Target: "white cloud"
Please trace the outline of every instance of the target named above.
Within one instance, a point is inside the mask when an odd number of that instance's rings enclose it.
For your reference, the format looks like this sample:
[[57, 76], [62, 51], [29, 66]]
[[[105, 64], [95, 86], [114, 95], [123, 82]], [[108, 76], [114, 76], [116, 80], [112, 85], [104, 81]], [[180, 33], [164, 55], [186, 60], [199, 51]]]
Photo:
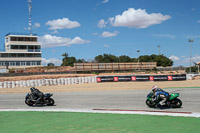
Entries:
[[59, 32], [56, 30], [52, 31], [54, 32], [50, 32], [53, 34], [57, 34]]
[[167, 15], [163, 15], [160, 13], [154, 13], [148, 14], [145, 9], [139, 9], [129, 8], [129, 9], [123, 12], [122, 15], [117, 15], [114, 17], [109, 18], [110, 24], [113, 26], [118, 27], [120, 26], [125, 27], [142, 28], [146, 28], [150, 26], [155, 24], [159, 24], [171, 18], [171, 16]]
[[116, 35], [120, 32], [117, 31], [114, 31], [113, 33], [106, 31], [104, 31], [101, 35], [101, 37], [105, 37], [103, 38], [118, 36]]
[[41, 26], [40, 23], [35, 23], [34, 26], [34, 28], [39, 28]]
[[[177, 66], [181, 66], [179, 65], [184, 66], [190, 66], [190, 57], [186, 56], [181, 56], [180, 58], [173, 55], [169, 57], [170, 59], [174, 61], [174, 65]], [[200, 62], [200, 56], [198, 55], [196, 55], [191, 58], [191, 63], [193, 64], [191, 64], [193, 67], [194, 63], [199, 62]]]
[[46, 25], [49, 25], [51, 27], [48, 29], [52, 30], [65, 29], [70, 29], [80, 27], [80, 23], [79, 23], [76, 21], [72, 21], [67, 18], [65, 18], [61, 19], [53, 20], [46, 22]]
[[109, 45], [105, 44], [104, 47], [109, 48], [107, 47], [111, 47]]
[[104, 4], [110, 1], [108, 0], [103, 0], [102, 4], [103, 2]]
[[91, 33], [94, 35], [99, 35], [99, 33], [95, 32], [96, 33]]
[[107, 21], [106, 23], [104, 19], [102, 19], [98, 22], [97, 26], [100, 28], [105, 28], [107, 23]]
[[60, 66], [62, 64], [62, 60], [56, 59], [57, 58], [52, 58], [48, 59], [42, 58], [42, 64], [43, 66], [47, 66], [48, 63], [52, 63], [56, 66]]
[[175, 36], [170, 34], [155, 34], [152, 36], [159, 38], [166, 38], [175, 39]]
[[76, 37], [72, 39], [70, 38], [66, 38], [62, 37], [54, 36], [47, 34], [46, 35], [39, 37], [39, 42], [40, 42], [42, 47], [44, 48], [53, 47], [68, 46], [75, 44], [81, 44], [88, 43], [91, 41], [81, 39], [80, 37]]
[[168, 58], [171, 59], [173, 61], [179, 61], [180, 59], [180, 58], [174, 55], [172, 55]]
[[200, 35], [187, 35], [186, 38], [189, 39], [195, 39], [200, 38]]

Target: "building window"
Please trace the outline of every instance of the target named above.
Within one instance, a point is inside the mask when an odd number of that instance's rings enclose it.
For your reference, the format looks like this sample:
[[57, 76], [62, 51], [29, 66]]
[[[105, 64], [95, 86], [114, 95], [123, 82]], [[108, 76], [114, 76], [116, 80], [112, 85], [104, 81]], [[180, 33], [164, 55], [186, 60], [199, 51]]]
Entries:
[[11, 45], [11, 49], [19, 49], [18, 45]]
[[19, 49], [27, 49], [27, 46], [25, 45], [19, 45]]
[[0, 66], [6, 66], [5, 62], [0, 62]]
[[17, 54], [13, 53], [9, 54], [9, 57], [17, 57]]
[[11, 37], [11, 41], [17, 41], [17, 37]]
[[17, 57], [25, 57], [25, 54], [21, 53], [17, 55], [19, 56]]
[[16, 66], [16, 62], [9, 62], [9, 66]]
[[26, 66], [26, 62], [20, 62], [20, 66]]
[[37, 38], [35, 37], [33, 38], [31, 38], [32, 43], [33, 42], [37, 42]]
[[25, 41], [31, 41], [31, 38], [29, 37], [25, 37]]
[[37, 64], [37, 62], [30, 62], [31, 67], [32, 66], [36, 66]]
[[41, 62], [39, 61], [38, 60], [37, 65], [41, 65]]

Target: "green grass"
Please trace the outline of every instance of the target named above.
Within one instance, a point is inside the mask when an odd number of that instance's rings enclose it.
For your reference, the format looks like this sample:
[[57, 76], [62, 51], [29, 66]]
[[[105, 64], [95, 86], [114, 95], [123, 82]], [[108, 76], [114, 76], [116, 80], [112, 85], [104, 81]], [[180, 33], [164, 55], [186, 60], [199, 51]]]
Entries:
[[0, 133], [162, 133], [168, 133], [166, 132], [175, 133], [200, 133], [200, 118], [179, 117], [165, 116], [136, 115], [128, 114], [118, 114], [82, 113], [58, 112], [0, 112]]

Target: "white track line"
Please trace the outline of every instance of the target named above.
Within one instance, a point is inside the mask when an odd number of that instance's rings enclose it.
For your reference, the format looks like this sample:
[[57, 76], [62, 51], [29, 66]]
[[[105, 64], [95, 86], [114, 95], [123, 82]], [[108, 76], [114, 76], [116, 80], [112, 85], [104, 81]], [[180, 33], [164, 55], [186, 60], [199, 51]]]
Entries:
[[49, 112], [75, 112], [92, 113], [103, 113], [120, 114], [134, 114], [147, 115], [151, 115], [168, 116], [176, 116], [189, 117], [193, 117], [200, 118], [200, 113], [193, 113], [189, 114], [181, 113], [173, 113], [157, 112], [152, 112], [136, 111], [106, 111], [100, 110], [84, 109], [0, 109], [0, 111], [32, 111]]

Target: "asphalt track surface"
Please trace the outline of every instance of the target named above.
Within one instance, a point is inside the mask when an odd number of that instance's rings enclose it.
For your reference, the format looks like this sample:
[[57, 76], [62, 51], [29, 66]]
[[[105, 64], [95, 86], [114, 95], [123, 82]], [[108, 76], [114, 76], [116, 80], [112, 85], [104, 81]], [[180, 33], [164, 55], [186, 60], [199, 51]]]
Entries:
[[145, 103], [146, 97], [150, 90], [145, 89], [131, 90], [115, 90], [93, 91], [78, 91], [58, 92], [54, 92], [52, 97], [55, 101], [55, 106], [35, 106], [31, 107], [26, 105], [24, 102], [26, 93], [16, 93], [0, 94], [0, 110], [3, 109], [44, 109], [53, 110], [58, 109], [81, 110], [110, 110], [117, 111], [124, 110], [145, 111], [172, 112], [186, 112], [200, 113], [200, 88], [175, 88], [173, 89], [165, 89], [166, 91], [171, 92], [176, 92], [180, 93], [180, 97], [178, 97], [182, 100], [183, 104], [182, 108], [151, 108], [147, 107]]

